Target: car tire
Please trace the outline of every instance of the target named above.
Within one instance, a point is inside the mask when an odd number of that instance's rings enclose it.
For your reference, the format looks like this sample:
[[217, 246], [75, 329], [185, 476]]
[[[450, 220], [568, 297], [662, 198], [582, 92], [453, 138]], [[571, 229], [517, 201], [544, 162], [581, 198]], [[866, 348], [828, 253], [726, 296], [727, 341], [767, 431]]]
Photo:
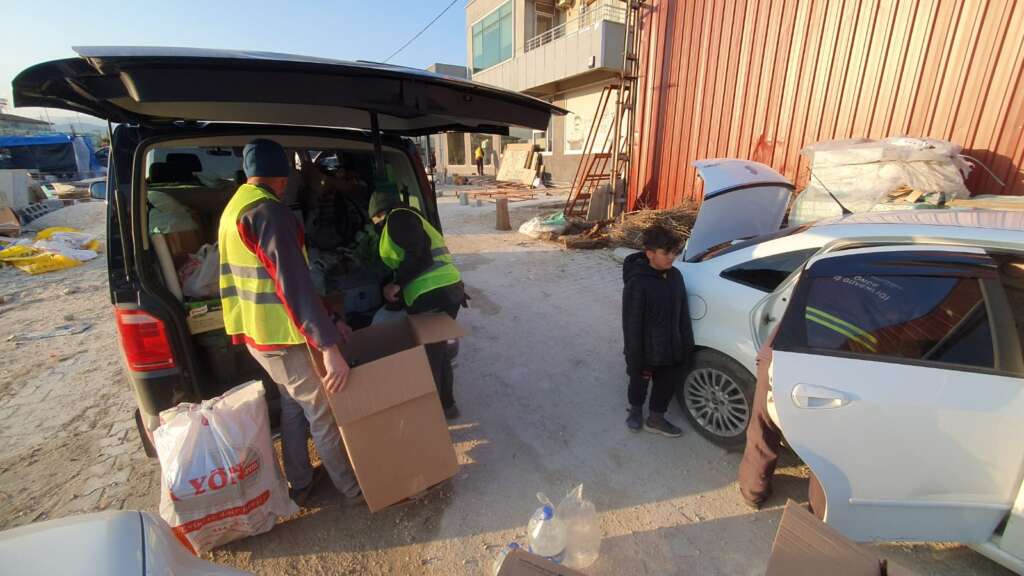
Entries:
[[753, 399], [756, 382], [754, 376], [733, 359], [713, 350], [700, 350], [694, 355], [689, 372], [676, 386], [676, 397], [682, 411], [694, 429], [705, 438], [728, 450], [739, 450], [746, 444], [746, 429], [752, 415]]

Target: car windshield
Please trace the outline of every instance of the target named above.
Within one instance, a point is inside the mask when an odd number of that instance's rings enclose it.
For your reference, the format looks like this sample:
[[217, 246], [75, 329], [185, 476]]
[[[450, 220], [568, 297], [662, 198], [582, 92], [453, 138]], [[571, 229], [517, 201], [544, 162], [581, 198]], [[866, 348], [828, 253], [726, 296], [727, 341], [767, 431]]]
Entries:
[[690, 262], [703, 262], [739, 250], [765, 242], [797, 234], [809, 229], [809, 225], [801, 225], [782, 229], [776, 232], [747, 239], [742, 239], [724, 243], [714, 246], [688, 260]]

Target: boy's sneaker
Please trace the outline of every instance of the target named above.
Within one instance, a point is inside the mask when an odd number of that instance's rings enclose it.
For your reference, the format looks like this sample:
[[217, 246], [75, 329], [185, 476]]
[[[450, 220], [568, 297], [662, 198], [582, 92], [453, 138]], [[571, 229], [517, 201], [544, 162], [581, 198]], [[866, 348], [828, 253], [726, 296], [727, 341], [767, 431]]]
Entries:
[[629, 429], [634, 432], [640, 431], [643, 426], [643, 422], [642, 407], [631, 407], [628, 409], [629, 415], [627, 418], [626, 423]]
[[678, 437], [682, 435], [682, 430], [665, 419], [664, 415], [651, 412], [643, 426], [647, 432], [659, 434], [669, 437]]

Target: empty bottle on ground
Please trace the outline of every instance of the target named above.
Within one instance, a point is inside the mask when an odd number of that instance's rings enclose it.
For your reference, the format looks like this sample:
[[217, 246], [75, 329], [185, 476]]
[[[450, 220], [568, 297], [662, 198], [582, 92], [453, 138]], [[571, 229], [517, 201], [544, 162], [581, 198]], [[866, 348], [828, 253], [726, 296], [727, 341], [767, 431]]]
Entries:
[[601, 537], [600, 523], [593, 503], [584, 499], [582, 493], [583, 485], [580, 484], [570, 492], [557, 507], [555, 514], [565, 526], [566, 534], [566, 548], [564, 564], [569, 567], [576, 569], [587, 568], [597, 560], [601, 542]]
[[538, 497], [544, 505], [533, 514], [528, 526], [529, 552], [544, 557], [560, 565], [564, 559], [566, 544], [566, 534], [565, 527], [560, 519], [555, 514], [554, 506], [541, 493]]
[[500, 571], [506, 557], [514, 550], [520, 549], [519, 543], [511, 542], [500, 551], [492, 567], [492, 576], [496, 576]]

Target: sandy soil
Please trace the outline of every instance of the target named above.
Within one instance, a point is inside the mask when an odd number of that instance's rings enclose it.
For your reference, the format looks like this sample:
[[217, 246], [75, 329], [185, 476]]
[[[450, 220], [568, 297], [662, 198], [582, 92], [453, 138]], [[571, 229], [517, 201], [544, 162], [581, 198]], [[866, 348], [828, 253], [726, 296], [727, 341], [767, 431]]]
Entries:
[[[578, 482], [599, 509], [604, 537], [600, 558], [588, 572], [593, 575], [674, 574], [762, 574], [786, 497], [804, 501], [806, 470], [794, 460], [784, 463], [770, 507], [754, 514], [739, 501], [734, 480], [739, 454], [723, 452], [688, 429], [681, 440], [629, 433], [625, 427], [625, 391], [619, 322], [620, 267], [607, 251], [566, 252], [555, 245], [493, 230], [494, 206], [459, 206], [450, 196], [440, 202], [445, 231], [469, 289], [473, 306], [458, 317], [472, 333], [464, 340], [456, 371], [456, 395], [464, 416], [450, 428], [462, 466], [458, 476], [420, 500], [370, 515], [365, 509], [346, 509], [326, 482], [312, 495], [307, 508], [269, 533], [225, 546], [209, 555], [215, 561], [266, 574], [437, 574], [488, 574], [494, 554], [510, 540], [524, 541], [526, 520], [538, 504], [534, 495], [541, 490], [557, 500]], [[159, 465], [143, 457], [131, 417], [135, 402], [122, 377], [102, 258], [78, 268], [33, 278], [11, 269], [0, 270], [0, 439], [5, 447], [0, 460], [0, 528], [110, 507], [157, 510]], [[880, 552], [922, 574], [1005, 574], [1004, 570], [961, 545], [883, 545]], [[39, 334], [72, 321], [92, 324], [85, 333], [15, 344], [10, 336]], [[546, 210], [513, 203], [513, 226]], [[668, 417], [684, 424], [675, 403]]]

